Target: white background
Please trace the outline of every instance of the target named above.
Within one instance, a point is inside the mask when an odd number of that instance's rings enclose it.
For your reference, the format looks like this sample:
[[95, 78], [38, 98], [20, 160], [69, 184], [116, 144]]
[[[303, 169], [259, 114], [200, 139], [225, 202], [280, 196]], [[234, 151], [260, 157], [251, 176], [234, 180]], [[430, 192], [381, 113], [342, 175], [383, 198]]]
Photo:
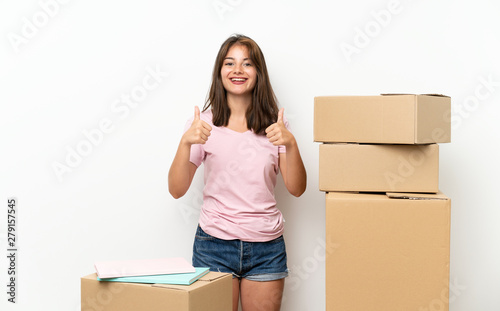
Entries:
[[[496, 0], [460, 1], [401, 0], [325, 1], [249, 1], [240, 0], [200, 1], [79, 1], [53, 2], [46, 13], [38, 1], [2, 1], [0, 5], [0, 151], [0, 285], [0, 310], [80, 310], [80, 277], [92, 273], [94, 261], [182, 256], [189, 260], [199, 211], [202, 177], [199, 171], [187, 195], [176, 201], [167, 192], [167, 174], [186, 120], [192, 115], [194, 105], [203, 106], [209, 86], [213, 63], [220, 44], [232, 33], [242, 33], [255, 39], [264, 52], [274, 88], [300, 146], [308, 174], [308, 190], [298, 199], [287, 194], [281, 180], [275, 192], [285, 219], [290, 275], [286, 283], [283, 311], [325, 310], [324, 261], [318, 254], [324, 241], [324, 194], [318, 191], [318, 144], [313, 142], [313, 98], [320, 95], [370, 95], [382, 93], [441, 93], [452, 97], [452, 143], [440, 145], [440, 189], [452, 199], [450, 311], [500, 311], [500, 203], [498, 192], [500, 170], [498, 158], [500, 79], [500, 6]], [[18, 230], [18, 304], [7, 303], [6, 202], [11, 195], [19, 199]], [[97, 129], [100, 122], [108, 122], [111, 129], [93, 146], [82, 132]], [[162, 72], [146, 93], [139, 93], [149, 70]], [[133, 92], [143, 100], [134, 108], [126, 108], [119, 98]], [[88, 154], [78, 160], [67, 155], [78, 147]], [[53, 165], [69, 165], [59, 180]], [[341, 47], [350, 45], [352, 54], [343, 53]], [[421, 308], [438, 310], [430, 301]]]

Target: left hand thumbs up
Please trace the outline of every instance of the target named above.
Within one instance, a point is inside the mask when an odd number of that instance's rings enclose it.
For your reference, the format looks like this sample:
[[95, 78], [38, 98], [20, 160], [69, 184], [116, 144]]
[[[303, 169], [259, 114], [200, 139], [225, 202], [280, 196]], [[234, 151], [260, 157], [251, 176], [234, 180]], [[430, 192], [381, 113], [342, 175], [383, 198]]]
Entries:
[[283, 145], [287, 146], [294, 140], [294, 136], [291, 133], [286, 127], [284, 123], [284, 108], [281, 108], [278, 113], [278, 117], [277, 122], [269, 126], [266, 130], [266, 135], [271, 143], [276, 146]]

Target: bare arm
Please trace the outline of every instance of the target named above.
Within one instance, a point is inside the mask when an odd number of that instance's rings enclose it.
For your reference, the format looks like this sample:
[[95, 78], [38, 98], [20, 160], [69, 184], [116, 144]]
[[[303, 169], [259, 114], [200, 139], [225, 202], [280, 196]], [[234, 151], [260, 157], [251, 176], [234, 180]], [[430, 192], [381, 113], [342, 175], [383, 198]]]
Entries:
[[181, 141], [178, 147], [177, 152], [169, 170], [168, 179], [169, 191], [172, 196], [176, 199], [180, 198], [186, 193], [189, 188], [195, 173], [197, 169], [197, 166], [189, 161], [190, 153], [190, 147], [192, 146], [185, 143], [181, 140]]
[[286, 187], [289, 192], [293, 195], [297, 197], [301, 196], [305, 192], [307, 184], [307, 176], [305, 168], [302, 160], [300, 154], [296, 141], [294, 146], [286, 146], [287, 152], [279, 154], [279, 165], [282, 176]]
[[197, 168], [197, 166], [190, 161], [190, 153], [191, 145], [196, 144], [204, 144], [210, 135], [211, 127], [204, 121], [200, 119], [200, 112], [198, 107], [195, 107], [195, 116], [190, 128], [183, 135], [179, 144], [176, 154], [169, 170], [168, 179], [169, 192], [176, 199], [181, 197], [186, 193], [189, 188]]
[[273, 124], [266, 129], [267, 136], [274, 145], [284, 145], [286, 148], [286, 153], [279, 153], [279, 165], [284, 182], [287, 189], [294, 196], [298, 197], [305, 192], [307, 183], [307, 176], [306, 172], [295, 137], [293, 135], [284, 125], [283, 118], [284, 109], [282, 108], [279, 113], [277, 122]]

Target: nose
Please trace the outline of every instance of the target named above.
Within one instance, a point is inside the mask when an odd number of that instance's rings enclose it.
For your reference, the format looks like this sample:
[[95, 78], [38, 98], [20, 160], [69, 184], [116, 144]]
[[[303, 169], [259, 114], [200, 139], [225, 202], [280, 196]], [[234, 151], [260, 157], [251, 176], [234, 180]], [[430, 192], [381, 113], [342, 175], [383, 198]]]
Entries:
[[237, 74], [243, 73], [242, 65], [240, 64], [236, 64], [233, 70], [234, 73]]

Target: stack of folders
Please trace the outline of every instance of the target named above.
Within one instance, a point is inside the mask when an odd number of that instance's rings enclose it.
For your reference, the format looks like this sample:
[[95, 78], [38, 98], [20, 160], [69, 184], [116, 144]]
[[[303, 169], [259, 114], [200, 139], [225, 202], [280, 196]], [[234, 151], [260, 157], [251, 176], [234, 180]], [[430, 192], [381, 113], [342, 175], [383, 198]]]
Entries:
[[191, 284], [209, 272], [209, 268], [203, 267], [194, 267], [181, 257], [175, 258], [166, 258], [138, 260], [112, 261], [96, 262], [95, 267], [99, 282], [100, 281], [122, 282], [133, 283], [165, 284], [186, 285]]

